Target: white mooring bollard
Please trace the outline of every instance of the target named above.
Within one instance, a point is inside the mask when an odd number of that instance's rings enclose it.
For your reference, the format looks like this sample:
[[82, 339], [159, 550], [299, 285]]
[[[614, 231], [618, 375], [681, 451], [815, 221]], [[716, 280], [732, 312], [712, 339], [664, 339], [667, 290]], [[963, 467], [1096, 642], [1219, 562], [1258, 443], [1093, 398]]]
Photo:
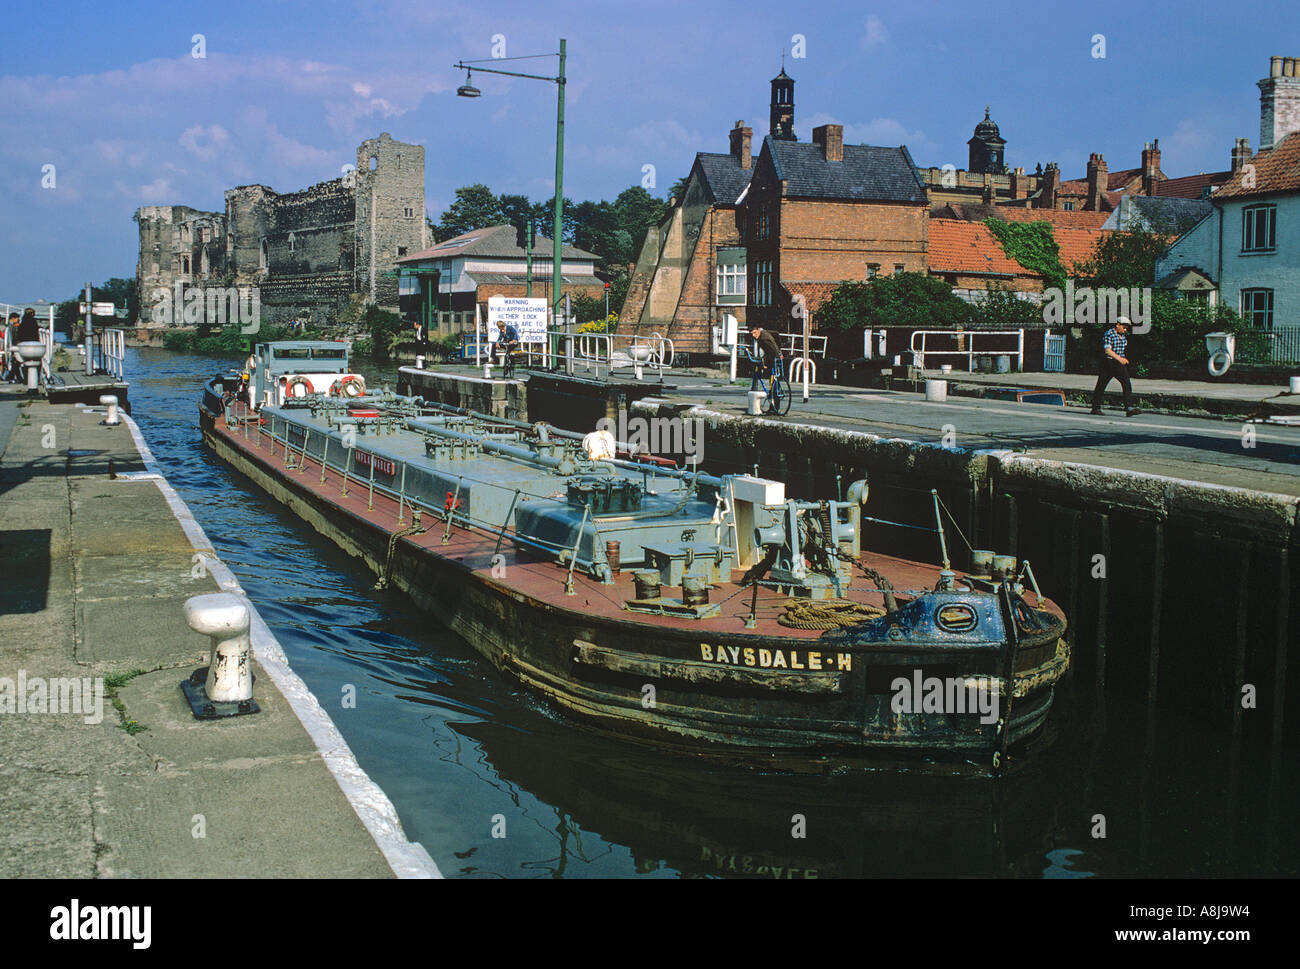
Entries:
[[945, 402], [947, 398], [947, 380], [925, 380], [925, 400], [933, 402]]
[[118, 413], [118, 398], [114, 395], [101, 395], [99, 399], [99, 403], [107, 408], [107, 415], [105, 420], [101, 421], [101, 425], [116, 426], [121, 423]]
[[763, 407], [767, 396], [766, 391], [756, 390], [748, 392], [748, 414], [756, 416], [763, 414]]
[[230, 593], [215, 593], [191, 597], [185, 604], [186, 620], [192, 629], [212, 639], [210, 665], [206, 670], [199, 668], [181, 685], [197, 719], [209, 719], [258, 712], [258, 706], [252, 698], [253, 677], [251, 667], [250, 612], [248, 603], [243, 597]]

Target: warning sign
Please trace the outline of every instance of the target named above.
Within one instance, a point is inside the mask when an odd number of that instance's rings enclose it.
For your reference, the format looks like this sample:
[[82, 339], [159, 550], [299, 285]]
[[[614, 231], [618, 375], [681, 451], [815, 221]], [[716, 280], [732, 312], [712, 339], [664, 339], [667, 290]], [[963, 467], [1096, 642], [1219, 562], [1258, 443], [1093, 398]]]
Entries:
[[495, 343], [499, 337], [499, 324], [509, 323], [514, 325], [523, 344], [544, 343], [546, 339], [547, 317], [547, 301], [543, 298], [507, 297], [495, 296], [489, 298], [487, 331], [489, 341]]

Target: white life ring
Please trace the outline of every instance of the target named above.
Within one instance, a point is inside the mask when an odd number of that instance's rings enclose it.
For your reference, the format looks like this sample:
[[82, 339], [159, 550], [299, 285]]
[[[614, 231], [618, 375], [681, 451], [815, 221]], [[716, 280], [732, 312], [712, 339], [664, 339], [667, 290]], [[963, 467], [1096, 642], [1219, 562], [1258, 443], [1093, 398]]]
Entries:
[[1226, 350], [1219, 350], [1210, 355], [1208, 366], [1208, 371], [1211, 376], [1220, 377], [1226, 374], [1232, 363], [1232, 359]]

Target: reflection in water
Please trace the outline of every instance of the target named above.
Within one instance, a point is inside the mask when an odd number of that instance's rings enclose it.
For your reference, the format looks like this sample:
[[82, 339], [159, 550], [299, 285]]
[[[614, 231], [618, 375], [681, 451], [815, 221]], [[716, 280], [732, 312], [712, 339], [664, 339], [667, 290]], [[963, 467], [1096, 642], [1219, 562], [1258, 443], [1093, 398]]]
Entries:
[[[738, 768], [625, 743], [561, 719], [396, 593], [373, 591], [374, 577], [205, 451], [196, 426], [200, 382], [221, 366], [212, 360], [158, 351], [128, 351], [133, 412], [165, 472], [280, 639], [293, 666], [324, 704], [364, 767], [395, 803], [409, 837], [424, 844], [447, 875], [476, 877], [733, 877], [793, 879], [857, 876], [1011, 875], [1038, 879], [1148, 875], [1295, 875], [1299, 840], [1288, 818], [1298, 794], [1296, 768], [1279, 754], [1232, 745], [1230, 734], [1161, 710], [1153, 714], [1127, 698], [1098, 696], [1087, 684], [1067, 682], [1059, 691], [1053, 716], [1055, 739], [1000, 780], [893, 770], [793, 773]], [[341, 706], [346, 688], [355, 687], [356, 708]], [[793, 836], [801, 814], [804, 837]]]

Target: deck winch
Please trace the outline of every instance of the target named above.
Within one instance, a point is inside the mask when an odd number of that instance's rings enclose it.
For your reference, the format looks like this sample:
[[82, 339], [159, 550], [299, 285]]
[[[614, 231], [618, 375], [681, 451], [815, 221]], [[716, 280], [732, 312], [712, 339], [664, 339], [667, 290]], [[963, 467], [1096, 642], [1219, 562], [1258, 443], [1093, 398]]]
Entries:
[[861, 548], [861, 508], [867, 492], [865, 480], [851, 485], [848, 501], [829, 500], [814, 502], [791, 499], [779, 505], [762, 506], [756, 518], [753, 535], [754, 544], [765, 551], [760, 568], [770, 582], [787, 588], [791, 595], [815, 599], [843, 598], [852, 581], [852, 562], [857, 561]]

